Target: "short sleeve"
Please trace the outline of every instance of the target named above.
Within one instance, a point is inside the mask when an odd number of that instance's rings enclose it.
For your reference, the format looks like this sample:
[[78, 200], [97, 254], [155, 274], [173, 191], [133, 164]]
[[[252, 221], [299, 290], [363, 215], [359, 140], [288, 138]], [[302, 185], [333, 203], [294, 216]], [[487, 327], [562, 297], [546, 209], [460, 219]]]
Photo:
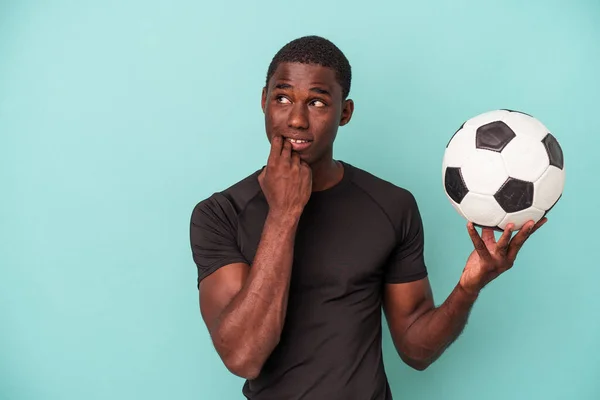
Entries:
[[234, 208], [227, 198], [218, 193], [199, 203], [193, 209], [190, 225], [190, 237], [193, 260], [197, 267], [198, 278], [197, 282], [198, 286], [200, 281], [220, 268], [226, 265], [239, 262], [249, 263], [242, 254], [237, 243], [237, 214]]
[[398, 205], [403, 209], [399, 214], [399, 220], [395, 221], [396, 231], [396, 244], [388, 260], [385, 273], [385, 283], [403, 283], [418, 280], [426, 277], [428, 273], [424, 259], [424, 234], [422, 221], [419, 209], [416, 201], [414, 197], [411, 193], [407, 192]]

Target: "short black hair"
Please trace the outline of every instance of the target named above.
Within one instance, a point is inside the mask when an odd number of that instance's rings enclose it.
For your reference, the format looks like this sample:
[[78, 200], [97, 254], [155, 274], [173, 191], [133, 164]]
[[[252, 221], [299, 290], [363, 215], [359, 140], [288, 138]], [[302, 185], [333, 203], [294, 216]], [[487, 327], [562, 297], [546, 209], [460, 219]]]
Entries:
[[329, 40], [319, 36], [311, 35], [298, 38], [288, 43], [279, 50], [272, 59], [267, 72], [266, 81], [266, 86], [280, 63], [291, 62], [295, 62], [307, 64], [317, 64], [325, 67], [332, 68], [335, 72], [337, 80], [342, 89], [342, 98], [345, 100], [349, 94], [351, 85], [351, 67], [348, 60], [341, 50]]

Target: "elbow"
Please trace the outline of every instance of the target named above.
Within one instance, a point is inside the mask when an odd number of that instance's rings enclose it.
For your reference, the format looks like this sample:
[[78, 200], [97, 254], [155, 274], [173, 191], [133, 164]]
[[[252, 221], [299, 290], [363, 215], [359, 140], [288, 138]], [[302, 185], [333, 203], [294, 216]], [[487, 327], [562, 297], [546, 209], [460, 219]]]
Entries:
[[431, 364], [431, 362], [427, 361], [413, 360], [411, 360], [406, 362], [408, 366], [418, 371], [425, 371]]
[[431, 357], [412, 357], [404, 353], [398, 353], [406, 365], [417, 371], [425, 371], [429, 366], [433, 364], [435, 358]]
[[252, 358], [234, 354], [234, 355], [223, 359], [225, 365], [228, 370], [233, 374], [239, 377], [249, 380], [253, 380], [259, 376], [263, 365], [259, 363], [252, 359]]
[[[248, 340], [229, 341], [223, 340], [215, 340], [215, 347], [222, 361], [227, 369], [233, 374], [247, 380], [254, 380], [260, 375], [264, 365], [271, 352], [273, 347], [279, 342], [279, 336], [273, 344], [264, 340], [258, 343], [254, 339], [252, 344], [249, 344]], [[218, 336], [221, 338], [224, 336]]]
[[439, 350], [419, 344], [398, 341], [394, 341], [397, 353], [403, 362], [408, 366], [417, 371], [425, 371], [431, 365], [434, 363], [441, 353]]

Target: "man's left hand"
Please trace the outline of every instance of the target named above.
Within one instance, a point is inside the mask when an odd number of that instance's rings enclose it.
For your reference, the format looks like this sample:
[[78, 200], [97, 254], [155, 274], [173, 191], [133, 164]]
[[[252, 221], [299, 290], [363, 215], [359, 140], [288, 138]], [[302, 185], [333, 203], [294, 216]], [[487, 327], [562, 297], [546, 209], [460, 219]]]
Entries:
[[459, 283], [463, 290], [472, 295], [477, 295], [487, 284], [512, 267], [519, 251], [528, 238], [547, 221], [546, 217], [537, 222], [529, 221], [523, 225], [516, 235], [512, 238], [513, 228], [512, 224], [507, 225], [503, 233], [496, 243], [493, 228], [482, 228], [482, 232], [481, 237], [472, 222], [467, 223], [467, 229], [475, 248], [468, 258]]

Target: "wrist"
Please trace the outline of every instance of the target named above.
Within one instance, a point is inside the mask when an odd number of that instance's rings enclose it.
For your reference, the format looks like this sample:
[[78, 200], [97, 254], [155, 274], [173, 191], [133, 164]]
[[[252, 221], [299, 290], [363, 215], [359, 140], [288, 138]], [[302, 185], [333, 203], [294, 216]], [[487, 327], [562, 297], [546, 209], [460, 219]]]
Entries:
[[267, 220], [273, 221], [275, 223], [279, 226], [284, 227], [288, 227], [292, 228], [292, 227], [296, 226], [299, 221], [301, 215], [301, 211], [285, 211], [273, 209], [270, 209], [267, 216]]

